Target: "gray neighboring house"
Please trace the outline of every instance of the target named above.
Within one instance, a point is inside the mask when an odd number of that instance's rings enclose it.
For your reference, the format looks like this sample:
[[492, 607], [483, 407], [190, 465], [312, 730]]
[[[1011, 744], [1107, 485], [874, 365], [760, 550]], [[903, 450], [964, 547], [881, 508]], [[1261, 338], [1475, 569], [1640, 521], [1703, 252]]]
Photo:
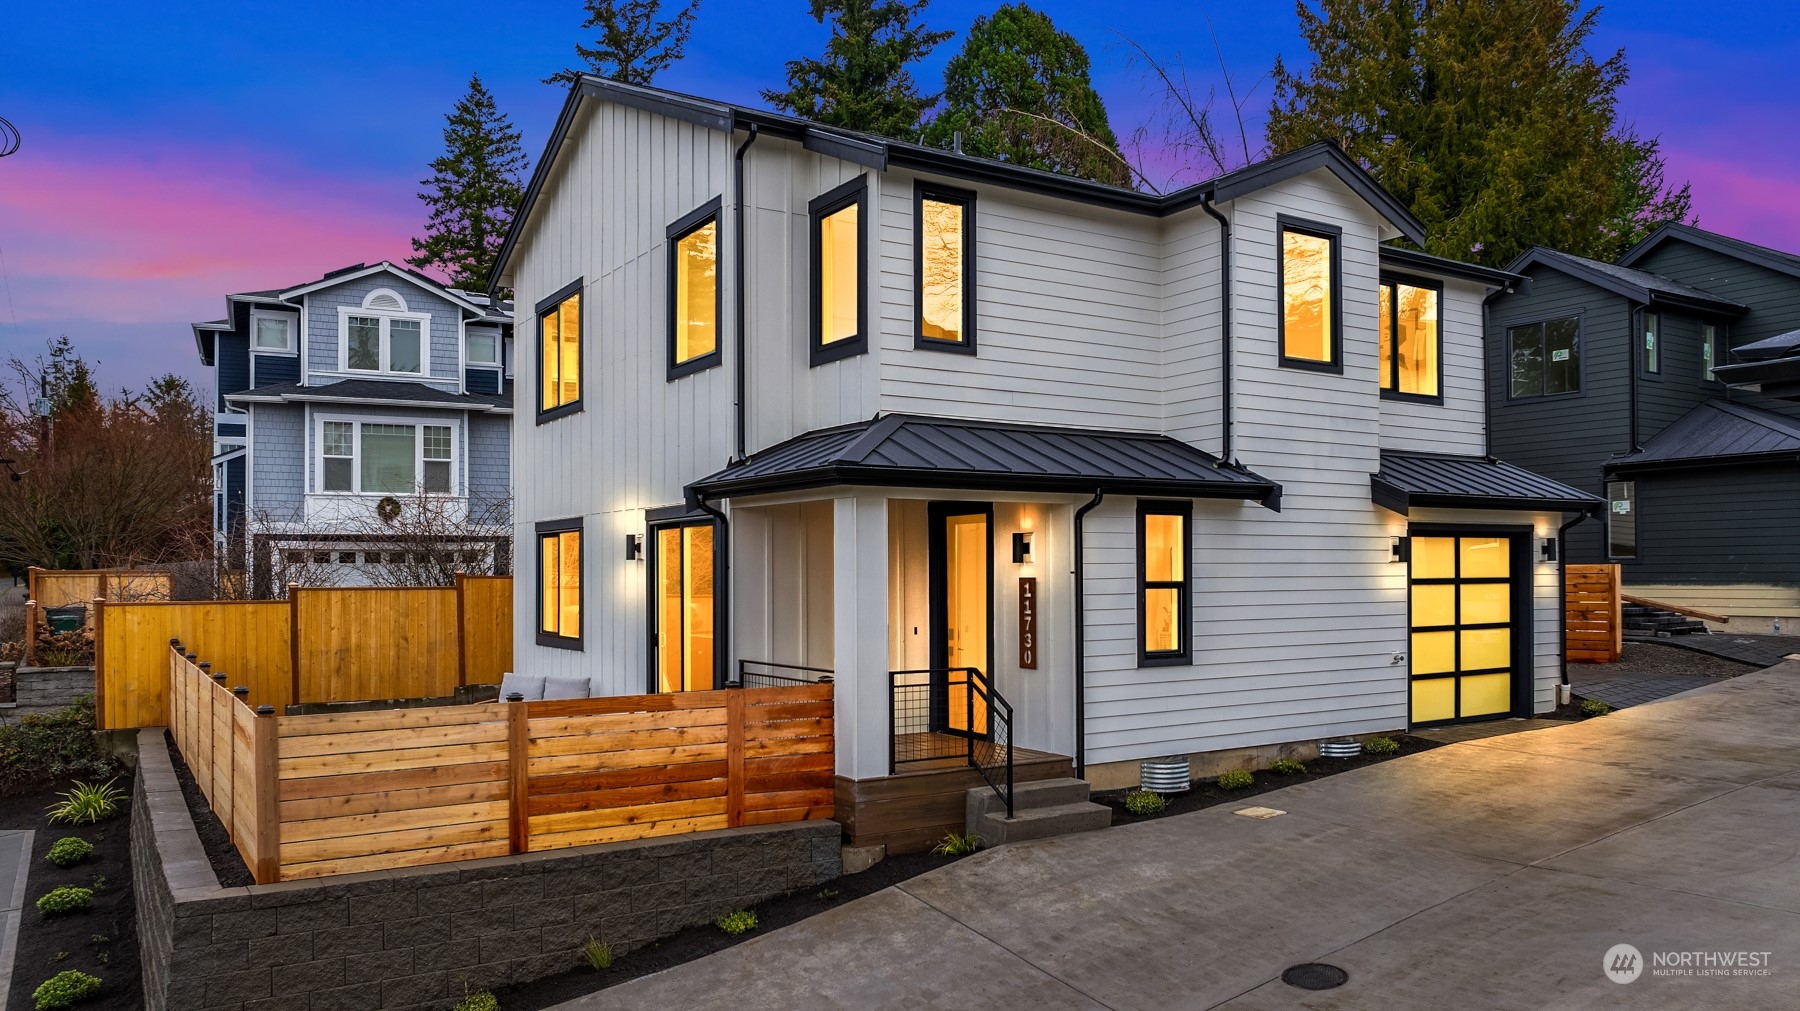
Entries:
[[1492, 452], [1501, 458], [1608, 499], [1607, 523], [1577, 526], [1568, 535], [1569, 562], [1619, 562], [1627, 590], [1641, 596], [1730, 615], [1733, 630], [1753, 630], [1800, 619], [1800, 542], [1790, 532], [1800, 515], [1800, 404], [1734, 376], [1771, 338], [1800, 329], [1800, 257], [1687, 225], [1664, 226], [1612, 264], [1538, 247], [1508, 266], [1531, 279], [1525, 289], [1497, 295], [1490, 306], [1488, 334]]
[[352, 585], [369, 581], [369, 569], [390, 560], [395, 544], [417, 545], [421, 533], [442, 533], [447, 544], [475, 567], [509, 570], [512, 382], [511, 303], [443, 286], [425, 275], [387, 262], [347, 267], [292, 287], [227, 295], [227, 318], [193, 325], [201, 361], [215, 372], [215, 542], [221, 585], [261, 598], [275, 595], [283, 581], [304, 570], [304, 582]]

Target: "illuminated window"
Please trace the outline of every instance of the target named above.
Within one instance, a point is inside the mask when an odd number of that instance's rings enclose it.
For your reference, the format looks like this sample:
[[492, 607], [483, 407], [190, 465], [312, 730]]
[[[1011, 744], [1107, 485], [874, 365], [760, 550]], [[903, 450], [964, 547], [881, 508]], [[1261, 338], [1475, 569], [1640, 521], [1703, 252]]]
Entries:
[[1608, 556], [1614, 558], [1635, 558], [1637, 541], [1636, 525], [1637, 513], [1637, 503], [1634, 481], [1615, 481], [1607, 483], [1607, 497], [1609, 501], [1608, 524]]
[[1581, 322], [1578, 316], [1508, 328], [1509, 395], [1515, 399], [1575, 393], [1581, 391]]
[[365, 494], [400, 495], [420, 493], [451, 494], [454, 490], [454, 430], [449, 426], [347, 420], [321, 420], [318, 432], [319, 457], [318, 486], [321, 491]]
[[669, 227], [669, 357], [668, 376], [671, 380], [720, 363], [719, 341], [720, 298], [718, 241], [720, 201], [716, 198]]
[[709, 524], [654, 527], [654, 556], [649, 569], [655, 609], [653, 692], [708, 690], [714, 689], [714, 528]]
[[1646, 312], [1642, 315], [1643, 328], [1642, 349], [1642, 369], [1647, 373], [1660, 373], [1660, 347], [1659, 343], [1660, 317], [1658, 313]]
[[1340, 372], [1339, 337], [1340, 328], [1337, 287], [1339, 231], [1326, 227], [1283, 222], [1280, 232], [1282, 249], [1280, 272], [1282, 315], [1280, 321], [1281, 365]]
[[1189, 604], [1191, 579], [1189, 574], [1191, 505], [1187, 503], [1139, 502], [1136, 531], [1139, 545], [1139, 644], [1140, 666], [1183, 664], [1191, 662]]
[[538, 304], [537, 310], [541, 340], [539, 422], [580, 410], [582, 371], [582, 281], [578, 280]]
[[973, 351], [974, 286], [973, 269], [974, 194], [965, 192], [921, 186], [916, 189], [915, 265], [916, 271], [917, 347], [941, 350]]
[[577, 519], [537, 523], [538, 553], [537, 642], [541, 645], [575, 649], [582, 649], [581, 603], [582, 585], [581, 553], [582, 521]]
[[859, 178], [812, 201], [809, 207], [812, 225], [812, 289], [813, 293], [811, 363], [815, 366], [867, 351], [867, 311], [864, 279], [867, 261], [863, 206], [866, 196], [866, 183]]
[[1434, 286], [1391, 280], [1380, 284], [1380, 322], [1379, 337], [1381, 390], [1398, 395], [1437, 398], [1441, 395], [1439, 375], [1441, 347], [1440, 312], [1440, 290]]

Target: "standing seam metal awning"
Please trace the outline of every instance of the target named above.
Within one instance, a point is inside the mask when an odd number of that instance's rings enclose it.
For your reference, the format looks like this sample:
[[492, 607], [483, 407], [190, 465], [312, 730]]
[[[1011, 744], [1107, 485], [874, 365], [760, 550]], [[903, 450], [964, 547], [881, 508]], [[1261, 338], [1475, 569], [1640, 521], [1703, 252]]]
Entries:
[[1431, 507], [1567, 511], [1588, 512], [1602, 507], [1603, 499], [1507, 463], [1481, 457], [1463, 457], [1383, 451], [1379, 473], [1371, 476], [1371, 498], [1376, 504], [1405, 516], [1411, 507]]
[[1167, 435], [1025, 425], [892, 414], [867, 422], [804, 434], [689, 485], [689, 496], [711, 498], [778, 492], [834, 485], [879, 485], [1006, 491], [1111, 492], [1125, 494], [1252, 500], [1278, 511], [1281, 486], [1246, 469], [1222, 463], [1215, 457]]

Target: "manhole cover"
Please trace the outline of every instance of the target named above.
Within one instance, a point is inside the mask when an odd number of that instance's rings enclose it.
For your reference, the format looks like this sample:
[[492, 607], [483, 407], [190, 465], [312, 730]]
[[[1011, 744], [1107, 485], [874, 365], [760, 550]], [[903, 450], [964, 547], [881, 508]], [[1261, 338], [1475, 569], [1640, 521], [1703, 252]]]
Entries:
[[1283, 972], [1281, 978], [1288, 985], [1307, 990], [1322, 990], [1334, 988], [1343, 985], [1348, 979], [1348, 972], [1338, 967], [1323, 963], [1304, 963], [1290, 967]]

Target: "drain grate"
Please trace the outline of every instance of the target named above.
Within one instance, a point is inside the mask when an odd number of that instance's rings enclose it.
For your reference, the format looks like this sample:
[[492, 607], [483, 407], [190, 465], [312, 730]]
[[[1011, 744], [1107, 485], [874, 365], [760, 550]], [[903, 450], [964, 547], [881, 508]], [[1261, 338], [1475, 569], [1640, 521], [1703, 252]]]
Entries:
[[1324, 990], [1342, 986], [1348, 979], [1348, 973], [1339, 967], [1323, 963], [1304, 963], [1289, 967], [1281, 975], [1282, 981], [1288, 985], [1307, 990]]

